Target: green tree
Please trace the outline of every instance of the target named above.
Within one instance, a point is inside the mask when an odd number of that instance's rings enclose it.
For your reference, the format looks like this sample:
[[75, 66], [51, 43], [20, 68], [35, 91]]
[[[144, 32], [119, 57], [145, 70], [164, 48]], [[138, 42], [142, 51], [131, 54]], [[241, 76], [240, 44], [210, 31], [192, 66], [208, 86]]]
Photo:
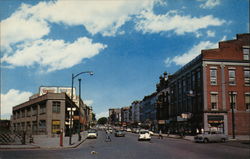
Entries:
[[95, 113], [92, 113], [92, 121], [96, 121], [96, 117]]
[[102, 124], [103, 125], [107, 123], [108, 119], [106, 117], [102, 117], [100, 118], [99, 118], [97, 122], [98, 124]]

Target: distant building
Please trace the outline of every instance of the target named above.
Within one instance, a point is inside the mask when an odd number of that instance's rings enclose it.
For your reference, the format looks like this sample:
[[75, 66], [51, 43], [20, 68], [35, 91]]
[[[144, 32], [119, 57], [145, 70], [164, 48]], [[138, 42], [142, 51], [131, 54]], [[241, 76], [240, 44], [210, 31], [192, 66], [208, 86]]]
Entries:
[[155, 105], [156, 107], [156, 92], [155, 92], [148, 96], [145, 96], [141, 102], [140, 103], [140, 121], [142, 126], [149, 128], [153, 130], [155, 130], [157, 129], [157, 125], [156, 112]]
[[128, 107], [122, 107], [121, 110], [121, 120], [122, 126], [130, 126], [131, 125], [131, 121], [130, 117], [133, 116], [129, 113], [131, 113], [131, 109], [129, 105]]
[[109, 124], [116, 125], [120, 125], [121, 123], [121, 109], [119, 108], [113, 108], [109, 109]]
[[135, 125], [136, 126], [139, 122], [140, 124], [140, 101], [134, 101], [133, 103], [132, 101], [131, 108], [131, 114], [132, 112], [131, 117], [131, 123]]

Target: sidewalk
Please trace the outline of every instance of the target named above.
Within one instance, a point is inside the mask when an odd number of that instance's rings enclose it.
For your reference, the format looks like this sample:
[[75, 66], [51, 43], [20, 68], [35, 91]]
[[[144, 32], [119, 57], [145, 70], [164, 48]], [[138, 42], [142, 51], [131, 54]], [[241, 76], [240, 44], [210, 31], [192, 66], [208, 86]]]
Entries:
[[[238, 135], [234, 138], [236, 139], [232, 139], [232, 136], [229, 136], [229, 138], [227, 142], [223, 143], [224, 144], [230, 146], [242, 148], [246, 148], [250, 149], [250, 136], [246, 135]], [[194, 142], [194, 136], [184, 136], [182, 139], [179, 135], [169, 134], [170, 135], [166, 134], [162, 134], [163, 137], [165, 137], [179, 139], [187, 140], [193, 142]], [[152, 134], [155, 136], [159, 136], [159, 134], [157, 133]]]
[[31, 143], [31, 144], [27, 142], [26, 145], [0, 145], [0, 149], [40, 149], [38, 148], [45, 149], [50, 149], [67, 148], [74, 148], [78, 146], [85, 141], [87, 136], [87, 132], [85, 131], [83, 132], [81, 132], [81, 137], [82, 135], [81, 141], [78, 141], [78, 134], [76, 134], [72, 135], [71, 141], [71, 145], [69, 145], [69, 137], [63, 137], [63, 146], [60, 146], [60, 137], [58, 136], [52, 137], [48, 137], [45, 135], [38, 135], [34, 136], [34, 143]]

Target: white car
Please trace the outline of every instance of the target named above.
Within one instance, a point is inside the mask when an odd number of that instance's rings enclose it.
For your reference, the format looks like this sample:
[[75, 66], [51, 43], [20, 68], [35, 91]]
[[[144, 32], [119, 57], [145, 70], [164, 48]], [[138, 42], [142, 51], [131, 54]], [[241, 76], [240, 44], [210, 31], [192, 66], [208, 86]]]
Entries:
[[194, 141], [197, 142], [205, 142], [203, 143], [212, 142], [226, 142], [224, 141], [228, 140], [228, 136], [220, 132], [215, 132], [206, 131], [202, 134], [199, 134], [194, 137]]
[[89, 131], [88, 129], [87, 138], [97, 138], [98, 135], [97, 130], [93, 129], [90, 129]]
[[126, 129], [127, 132], [131, 132], [132, 130], [129, 128]]
[[149, 131], [145, 130], [142, 130], [139, 132], [138, 141], [143, 140], [151, 140], [151, 136]]

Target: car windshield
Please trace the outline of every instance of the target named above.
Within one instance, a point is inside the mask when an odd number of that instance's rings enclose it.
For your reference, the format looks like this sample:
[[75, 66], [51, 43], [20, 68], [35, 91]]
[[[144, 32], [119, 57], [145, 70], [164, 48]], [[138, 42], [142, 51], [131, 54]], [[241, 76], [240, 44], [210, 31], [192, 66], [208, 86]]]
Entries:
[[141, 131], [140, 134], [144, 134], [149, 133], [148, 131]]
[[96, 133], [96, 130], [92, 129], [87, 132], [89, 133]]

